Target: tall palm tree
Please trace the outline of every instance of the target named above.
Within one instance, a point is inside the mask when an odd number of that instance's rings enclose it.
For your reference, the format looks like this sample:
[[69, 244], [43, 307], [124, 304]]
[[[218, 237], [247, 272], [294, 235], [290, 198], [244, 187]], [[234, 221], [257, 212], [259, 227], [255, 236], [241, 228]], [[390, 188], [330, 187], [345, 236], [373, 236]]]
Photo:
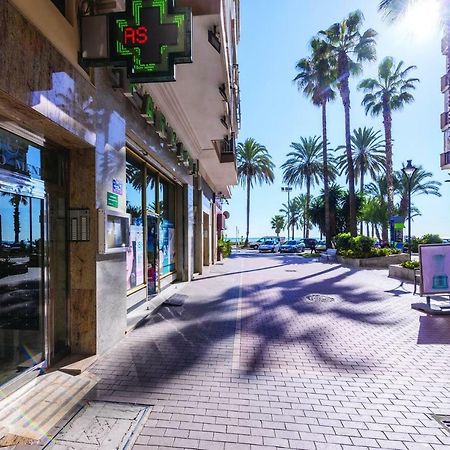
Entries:
[[420, 166], [419, 166], [411, 177], [410, 182], [406, 175], [401, 171], [396, 171], [394, 176], [396, 180], [396, 190], [400, 197], [400, 203], [399, 205], [400, 215], [406, 218], [408, 211], [408, 199], [409, 181], [411, 187], [411, 196], [424, 195], [432, 195], [441, 197], [439, 190], [441, 182], [434, 180], [430, 180], [433, 176], [432, 172], [428, 172]]
[[[306, 212], [309, 208], [311, 192], [311, 187], [319, 183], [323, 180], [324, 172], [322, 156], [322, 143], [319, 137], [315, 136], [313, 137], [301, 137], [299, 143], [293, 142], [290, 147], [295, 149], [287, 154], [288, 159], [282, 164], [283, 174], [283, 181], [290, 185], [296, 185], [301, 187], [305, 184], [306, 190]], [[306, 229], [307, 237], [309, 237], [308, 217], [306, 214]]]
[[300, 197], [295, 197], [290, 201], [289, 205], [283, 203], [280, 211], [287, 220], [286, 225], [287, 227], [291, 227], [292, 233], [292, 239], [296, 238], [295, 237], [295, 229], [297, 229], [303, 225], [303, 219], [305, 211], [305, 205]]
[[1, 195], [10, 197], [9, 202], [13, 207], [13, 216], [14, 238], [14, 242], [15, 244], [19, 243], [20, 239], [20, 232], [21, 228], [20, 219], [20, 205], [24, 206], [28, 205], [29, 197], [18, 194], [1, 193], [3, 194]]
[[376, 59], [375, 42], [376, 32], [372, 29], [361, 32], [364, 17], [361, 11], [357, 10], [349, 14], [347, 18], [330, 26], [327, 30], [320, 31], [319, 35], [327, 45], [329, 54], [336, 63], [336, 72], [338, 87], [344, 108], [345, 120], [345, 142], [347, 155], [348, 165], [349, 205], [349, 219], [350, 231], [352, 235], [357, 235], [356, 199], [354, 181], [354, 174], [351, 144], [350, 107], [350, 96], [349, 79], [351, 75], [359, 75], [362, 71], [362, 62], [367, 61], [372, 61]]
[[373, 117], [382, 114], [385, 134], [386, 170], [387, 194], [387, 204], [389, 216], [392, 216], [394, 211], [394, 184], [393, 161], [392, 134], [392, 111], [398, 110], [402, 109], [405, 105], [415, 100], [412, 93], [419, 81], [417, 78], [409, 78], [410, 72], [417, 67], [411, 66], [405, 67], [404, 61], [400, 61], [396, 66], [393, 57], [385, 57], [379, 65], [377, 79], [368, 78], [362, 81], [359, 86], [365, 93], [362, 103], [365, 107], [366, 114], [370, 113]]
[[237, 145], [237, 166], [238, 178], [241, 184], [247, 188], [247, 218], [246, 237], [244, 246], [248, 246], [250, 209], [250, 197], [251, 189], [257, 181], [260, 184], [266, 183], [268, 184], [273, 183], [274, 177], [273, 170], [275, 166], [266, 147], [260, 144], [253, 138], [247, 138], [244, 142]]
[[[295, 67], [298, 72], [294, 80], [297, 84], [298, 89], [304, 93], [312, 102], [315, 105], [321, 107], [322, 119], [322, 145], [323, 175], [325, 214], [325, 235], [327, 248], [331, 247], [330, 211], [329, 192], [329, 180], [327, 126], [327, 103], [334, 100], [336, 96], [335, 92], [332, 87], [336, 78], [336, 65], [328, 51], [328, 47], [319, 39], [313, 39], [311, 42], [311, 57], [300, 59]], [[304, 229], [308, 229], [307, 222]]]
[[279, 235], [282, 229], [284, 229], [285, 225], [285, 220], [283, 215], [276, 215], [272, 217], [271, 222], [271, 228], [274, 229], [274, 230], [279, 240]]

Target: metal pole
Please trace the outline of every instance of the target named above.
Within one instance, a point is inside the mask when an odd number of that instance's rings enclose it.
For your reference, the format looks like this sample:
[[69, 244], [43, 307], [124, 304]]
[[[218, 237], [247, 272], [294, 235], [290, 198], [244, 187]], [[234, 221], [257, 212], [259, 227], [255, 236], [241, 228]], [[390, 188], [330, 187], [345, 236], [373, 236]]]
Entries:
[[290, 191], [289, 187], [287, 187], [288, 199], [288, 205], [287, 224], [287, 239], [289, 242], [289, 226], [290, 208]]
[[411, 242], [411, 178], [413, 177], [408, 177], [408, 249], [409, 259], [411, 262], [411, 255], [412, 251]]

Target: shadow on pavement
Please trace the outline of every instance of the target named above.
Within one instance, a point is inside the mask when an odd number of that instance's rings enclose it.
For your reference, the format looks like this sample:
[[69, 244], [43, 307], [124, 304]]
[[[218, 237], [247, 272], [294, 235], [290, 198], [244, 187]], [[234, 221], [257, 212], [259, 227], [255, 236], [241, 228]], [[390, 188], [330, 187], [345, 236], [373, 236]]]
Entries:
[[[381, 292], [368, 288], [363, 292], [342, 284], [355, 270], [332, 265], [326, 269], [295, 278], [294, 274], [282, 272], [285, 279], [257, 281], [239, 287], [239, 271], [203, 277], [191, 285], [190, 299], [181, 307], [163, 307], [155, 314], [150, 316], [117, 346], [117, 350], [103, 358], [93, 367], [93, 373], [97, 373], [103, 378], [98, 389], [109, 394], [115, 390], [136, 389], [146, 393], [161, 392], [178, 376], [193, 376], [201, 369], [203, 377], [208, 370], [216, 376], [219, 371], [228, 380], [238, 375], [231, 370], [233, 343], [236, 331], [236, 317], [239, 297], [242, 293], [242, 335], [241, 354], [246, 367], [241, 367], [248, 375], [260, 372], [272, 357], [267, 355], [280, 347], [284, 348], [292, 346], [300, 350], [298, 361], [287, 361], [287, 365], [299, 369], [303, 361], [310, 361], [311, 367], [320, 370], [326, 368], [345, 373], [362, 371], [369, 372], [374, 365], [371, 360], [373, 354], [358, 354], [357, 349], [350, 352], [346, 351], [345, 342], [340, 343], [337, 336], [320, 323], [325, 317], [335, 322], [336, 327], [344, 327], [349, 321], [358, 323], [369, 329], [382, 325], [395, 327], [397, 322], [394, 318], [387, 316], [379, 305]], [[305, 301], [306, 296], [312, 293], [332, 296], [334, 301], [327, 303]], [[314, 266], [295, 257], [283, 256], [285, 262], [282, 266], [308, 265], [309, 270], [314, 270]], [[223, 289], [218, 289], [216, 277], [230, 277]], [[280, 266], [257, 267], [242, 272], [259, 272]], [[115, 361], [115, 353], [122, 355], [118, 366]], [[316, 283], [310, 283], [316, 277], [323, 277]], [[311, 323], [307, 320], [313, 316], [318, 319]], [[233, 259], [244, 257], [238, 254]], [[114, 365], [115, 369], [108, 375]]]

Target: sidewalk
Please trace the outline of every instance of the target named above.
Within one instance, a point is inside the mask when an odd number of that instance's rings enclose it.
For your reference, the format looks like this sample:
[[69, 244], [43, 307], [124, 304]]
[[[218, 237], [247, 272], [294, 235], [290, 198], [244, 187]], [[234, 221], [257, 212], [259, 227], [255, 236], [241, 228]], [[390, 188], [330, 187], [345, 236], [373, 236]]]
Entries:
[[243, 252], [212, 268], [210, 273], [193, 282], [182, 290], [187, 299], [182, 307], [164, 307], [134, 330], [112, 351], [100, 359], [89, 371], [101, 380], [90, 397], [95, 399], [152, 405], [150, 415], [135, 445], [134, 450], [161, 448], [240, 449], [345, 449], [349, 448], [450, 449], [450, 434], [430, 415], [450, 413], [450, 317], [428, 317], [409, 308], [415, 298], [382, 271], [353, 270], [334, 264], [311, 262], [295, 256], [264, 256]]

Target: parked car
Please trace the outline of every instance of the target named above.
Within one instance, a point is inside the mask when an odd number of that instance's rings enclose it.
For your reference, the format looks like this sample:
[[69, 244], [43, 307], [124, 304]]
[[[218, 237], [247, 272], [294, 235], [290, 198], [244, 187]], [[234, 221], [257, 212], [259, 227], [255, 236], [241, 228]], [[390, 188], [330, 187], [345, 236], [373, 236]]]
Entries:
[[264, 238], [261, 238], [256, 241], [252, 242], [249, 243], [249, 248], [257, 250], [262, 243], [264, 242]]
[[279, 251], [280, 246], [278, 242], [273, 240], [266, 240], [265, 242], [259, 245], [259, 251], [260, 253], [265, 252], [270, 252], [274, 253]]
[[280, 245], [280, 252], [283, 253], [295, 253], [303, 251], [304, 247], [304, 244], [299, 241], [295, 240], [290, 240]]
[[319, 240], [316, 245], [316, 251], [326, 251], [326, 242], [323, 240]]

